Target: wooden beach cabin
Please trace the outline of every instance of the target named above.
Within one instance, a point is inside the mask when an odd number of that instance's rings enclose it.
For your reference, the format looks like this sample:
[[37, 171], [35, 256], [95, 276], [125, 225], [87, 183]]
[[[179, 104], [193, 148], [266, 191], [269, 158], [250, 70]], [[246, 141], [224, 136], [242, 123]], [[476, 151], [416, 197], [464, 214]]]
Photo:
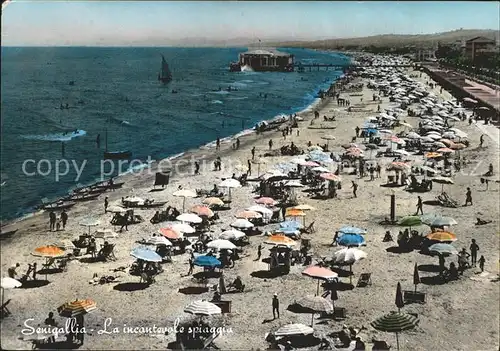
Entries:
[[243, 71], [247, 69], [255, 71], [263, 71], [286, 72], [293, 72], [294, 68], [294, 55], [288, 53], [280, 52], [274, 49], [257, 49], [255, 50], [251, 50], [239, 54], [239, 60], [230, 64], [230, 71]]

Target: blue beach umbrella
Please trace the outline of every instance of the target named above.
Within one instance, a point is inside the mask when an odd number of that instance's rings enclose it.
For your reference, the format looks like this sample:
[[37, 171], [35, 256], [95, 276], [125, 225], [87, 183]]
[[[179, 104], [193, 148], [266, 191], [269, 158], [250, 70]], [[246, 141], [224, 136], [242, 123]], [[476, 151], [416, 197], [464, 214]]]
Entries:
[[278, 231], [281, 233], [287, 236], [295, 236], [301, 233], [300, 232], [298, 229], [294, 228], [282, 228]]
[[148, 262], [160, 262], [162, 261], [162, 257], [156, 253], [156, 252], [144, 247], [138, 247], [134, 249], [133, 249], [130, 254], [134, 257]]
[[366, 244], [364, 239], [361, 235], [357, 234], [344, 234], [339, 237], [336, 240], [339, 245], [344, 246], [350, 247], [353, 246], [361, 246]]
[[297, 230], [301, 228], [303, 228], [303, 226], [300, 222], [292, 220], [288, 220], [280, 223], [280, 229], [282, 230], [286, 230], [288, 229], [293, 230]]
[[213, 256], [209, 256], [203, 255], [195, 258], [194, 263], [194, 265], [204, 267], [219, 267], [221, 266], [221, 262]]
[[346, 234], [366, 234], [367, 232], [366, 230], [361, 228], [349, 226], [344, 226], [337, 230], [341, 233]]

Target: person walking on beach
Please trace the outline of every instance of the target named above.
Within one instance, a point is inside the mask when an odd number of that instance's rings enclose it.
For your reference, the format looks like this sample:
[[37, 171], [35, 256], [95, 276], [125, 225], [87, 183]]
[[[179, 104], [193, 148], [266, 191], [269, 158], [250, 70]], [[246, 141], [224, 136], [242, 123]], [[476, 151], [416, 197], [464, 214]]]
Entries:
[[195, 259], [191, 258], [189, 260], [189, 267], [188, 274], [186, 275], [191, 275], [193, 271], [194, 267], [194, 260]]
[[473, 205], [471, 190], [468, 186], [467, 188], [466, 197], [465, 206], [468, 206], [468, 204]]
[[471, 255], [471, 262], [472, 266], [476, 267], [477, 255], [477, 251], [479, 251], [479, 247], [477, 244], [475, 239], [473, 239], [472, 238], [470, 247]]
[[280, 317], [279, 310], [279, 301], [277, 293], [275, 293], [272, 300], [272, 307], [273, 315], [273, 319], [276, 319], [276, 314], [278, 319]]
[[352, 181], [352, 185], [351, 187], [353, 190], [353, 194], [354, 198], [357, 198], [357, 192], [358, 186], [356, 182], [354, 181]]
[[247, 176], [250, 175], [251, 175], [251, 161], [249, 160], [247, 160], [248, 169], [247, 172]]
[[236, 140], [236, 149], [239, 149], [240, 147], [240, 140], [238, 137]]
[[480, 141], [479, 148], [482, 148], [483, 147], [484, 139], [484, 135], [483, 133], [480, 137]]
[[256, 261], [259, 261], [261, 258], [262, 250], [262, 246], [260, 243], [257, 249], [257, 257]]
[[50, 231], [53, 231], [55, 229], [56, 219], [56, 214], [52, 211], [50, 211], [49, 216], [49, 223]]
[[355, 130], [356, 136], [357, 139], [359, 136], [360, 129], [359, 126], [356, 126]]
[[105, 197], [104, 202], [104, 207], [105, 213], [107, 213], [107, 209], [109, 205], [109, 202], [108, 197]]
[[256, 159], [255, 158], [255, 155], [256, 147], [254, 146], [251, 150], [252, 160]]
[[221, 138], [217, 137], [216, 142], [216, 150], [220, 150], [220, 139]]
[[200, 167], [198, 160], [197, 162], [196, 160], [194, 165], [195, 165], [194, 175], [199, 175], [199, 171]]
[[273, 141], [271, 140], [273, 139], [269, 140], [268, 145], [269, 143], [269, 150], [271, 150], [273, 146]]
[[484, 269], [485, 259], [483, 254], [478, 261], [480, 269], [481, 269], [481, 272], [484, 272]]
[[65, 228], [68, 218], [68, 216], [65, 210], [63, 208], [63, 210], [60, 217], [61, 217], [62, 225], [62, 229], [65, 230]]
[[416, 214], [417, 216], [419, 212], [419, 210], [422, 215], [423, 215], [423, 204], [422, 199], [419, 195], [418, 197], [417, 206]]

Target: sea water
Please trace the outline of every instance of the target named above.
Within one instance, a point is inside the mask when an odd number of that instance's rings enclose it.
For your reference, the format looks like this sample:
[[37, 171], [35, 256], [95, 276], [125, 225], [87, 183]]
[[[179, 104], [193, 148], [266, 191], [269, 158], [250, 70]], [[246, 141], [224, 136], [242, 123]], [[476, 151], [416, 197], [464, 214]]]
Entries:
[[[54, 198], [67, 194], [68, 190], [76, 185], [76, 170], [72, 169], [56, 182], [53, 174], [44, 175], [47, 169], [29, 176], [22, 170], [26, 160], [47, 160], [45, 166], [63, 158], [78, 165], [86, 163], [78, 183], [87, 183], [100, 178], [100, 164], [107, 139], [109, 151], [131, 150], [134, 159], [146, 160], [149, 156], [155, 160], [181, 153], [186, 150], [206, 145], [218, 137], [224, 138], [251, 128], [258, 122], [283, 114], [289, 114], [302, 110], [313, 102], [319, 89], [326, 89], [343, 72], [323, 70], [299, 73], [261, 72], [229, 72], [229, 63], [247, 48], [93, 48], [89, 47], [27, 48], [2, 47], [1, 68], [1, 118], [2, 127], [1, 150], [1, 220], [20, 216], [39, 204], [42, 198]], [[295, 55], [296, 62], [311, 63], [345, 63], [351, 59], [340, 54], [298, 49], [281, 49]], [[157, 80], [163, 54], [172, 71], [173, 81], [165, 85]], [[99, 133], [101, 144], [97, 149], [96, 138]]]

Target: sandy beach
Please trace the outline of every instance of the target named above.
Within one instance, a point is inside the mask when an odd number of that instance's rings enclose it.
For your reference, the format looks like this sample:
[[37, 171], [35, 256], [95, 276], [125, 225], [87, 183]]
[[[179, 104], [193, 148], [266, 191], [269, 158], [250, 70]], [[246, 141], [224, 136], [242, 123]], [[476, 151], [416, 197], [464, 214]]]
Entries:
[[[212, 298], [213, 291], [197, 295], [183, 294], [178, 290], [192, 285], [191, 277], [187, 276], [189, 254], [172, 256], [173, 262], [163, 264], [164, 271], [156, 277], [156, 282], [141, 291], [119, 291], [112, 288], [119, 283], [138, 282], [140, 278], [124, 272], [116, 273], [119, 282], [100, 285], [88, 284], [94, 275], [111, 275], [114, 268], [131, 265], [135, 259], [129, 255], [139, 239], [151, 237], [163, 225], [149, 223], [155, 209], [134, 211], [145, 219], [142, 223], [133, 225], [110, 241], [116, 244], [116, 261], [85, 263], [77, 259], [69, 262], [67, 271], [48, 275], [49, 284], [37, 288], [5, 290], [5, 300], [12, 299], [8, 307], [12, 314], [2, 320], [1, 337], [3, 349], [25, 349], [31, 347], [21, 333], [26, 321], [31, 325], [42, 324], [48, 313], [63, 303], [78, 298], [90, 298], [97, 302], [97, 310], [85, 316], [85, 325], [88, 331], [82, 349], [166, 349], [168, 344], [175, 340], [175, 334], [124, 333], [123, 326], [150, 327], [154, 325], [173, 328], [177, 318], [185, 319], [184, 307], [192, 301]], [[103, 197], [108, 196], [111, 204], [119, 202], [122, 197], [133, 195], [158, 201], [167, 201], [168, 205], [182, 209], [182, 198], [171, 196], [180, 186], [185, 189], [210, 189], [224, 178], [230, 178], [235, 164], [246, 165], [254, 146], [258, 156], [268, 150], [268, 140], [273, 139], [275, 149], [291, 142], [305, 150], [308, 142], [324, 144], [323, 135], [332, 134], [337, 138], [329, 141], [329, 151], [341, 153], [341, 145], [351, 142], [356, 126], [362, 126], [366, 118], [377, 114], [377, 102], [371, 102], [374, 91], [367, 88], [365, 80], [357, 77], [354, 83], [365, 82], [362, 92], [342, 92], [341, 97], [349, 99], [354, 110], [360, 108], [361, 112], [347, 112], [346, 107], [339, 107], [334, 99], [328, 98], [317, 107], [321, 118], [314, 125], [334, 126], [336, 129], [309, 129], [310, 122], [314, 117], [314, 108], [302, 113], [303, 121], [299, 122], [299, 136], [295, 131], [284, 140], [279, 131], [242, 136], [239, 150], [232, 149], [233, 141], [223, 142], [220, 151], [210, 148], [189, 151], [181, 158], [202, 160], [201, 175], [174, 175], [163, 191], [150, 192], [154, 181], [154, 171], [149, 175], [144, 172], [122, 176], [123, 188], [102, 195], [96, 200], [78, 204], [69, 211], [69, 221], [64, 231], [49, 232], [48, 213], [44, 212], [2, 228], [1, 247], [1, 276], [7, 276], [7, 269], [17, 262], [21, 264], [18, 273], [25, 273], [28, 263], [38, 262], [40, 266], [44, 259], [30, 255], [34, 248], [65, 240], [74, 240], [87, 229], [77, 224], [87, 216], [100, 218], [102, 228], [111, 228], [112, 213], [104, 213]], [[316, 210], [307, 212], [306, 223], [315, 222], [316, 233], [303, 235], [311, 240], [314, 265], [324, 257], [330, 258], [340, 247], [331, 247], [334, 232], [345, 224], [367, 229], [365, 251], [369, 256], [353, 265], [355, 285], [361, 273], [372, 273], [372, 286], [338, 292], [339, 298], [335, 306], [347, 308], [347, 318], [343, 321], [314, 322], [315, 333], [320, 336], [341, 330], [343, 325], [365, 327], [360, 333], [368, 346], [373, 337], [395, 345], [394, 334], [377, 331], [370, 326], [370, 322], [396, 308], [394, 304], [396, 286], [399, 281], [405, 290], [413, 290], [413, 265], [437, 265], [437, 258], [420, 254], [417, 250], [407, 253], [387, 252], [396, 242], [383, 242], [384, 233], [389, 229], [395, 238], [401, 227], [379, 225], [380, 221], [389, 216], [391, 192], [395, 192], [398, 218], [416, 213], [417, 195], [400, 188], [382, 187], [388, 177], [383, 169], [381, 177], [372, 180], [342, 173], [342, 188], [335, 199], [319, 200], [308, 197], [306, 192], [297, 191], [299, 203], [314, 206]], [[499, 284], [479, 275], [479, 268], [471, 268], [457, 281], [437, 285], [431, 277], [437, 272], [421, 270], [419, 291], [426, 293], [426, 304], [410, 304], [403, 308], [404, 312], [418, 314], [420, 321], [417, 329], [399, 334], [400, 348], [408, 350], [497, 350], [499, 346]], [[288, 312], [287, 306], [305, 295], [315, 295], [316, 281], [301, 274], [305, 267], [301, 265], [292, 266], [289, 274], [275, 278], [256, 278], [250, 273], [267, 269], [267, 264], [256, 260], [257, 247], [265, 241], [266, 236], [253, 236], [234, 268], [224, 270], [225, 282], [231, 282], [238, 274], [246, 285], [245, 293], [223, 295], [224, 299], [232, 301], [232, 311], [222, 317], [227, 330], [213, 342], [220, 349], [266, 349], [265, 333], [292, 322], [310, 325], [311, 315]], [[460, 152], [469, 163], [453, 176], [454, 184], [445, 186], [447, 193], [461, 204], [465, 201], [466, 188], [471, 187], [474, 206], [448, 208], [424, 204], [423, 213], [437, 213], [455, 218], [458, 224], [450, 229], [458, 236], [456, 248], [469, 248], [472, 238], [476, 240], [486, 260], [485, 270], [495, 277], [499, 272], [499, 183], [490, 182], [488, 191], [479, 178], [493, 164], [496, 180], [500, 168], [498, 156], [499, 148], [498, 128], [464, 121], [454, 124], [469, 135], [470, 146]], [[211, 229], [215, 238], [234, 221], [236, 213], [254, 204], [253, 182], [247, 186], [232, 190], [232, 209], [219, 212], [220, 219]], [[266, 163], [260, 166], [262, 173], [276, 164], [292, 160], [291, 156], [265, 157]], [[271, 300], [275, 292], [279, 295], [281, 314], [279, 319], [263, 322], [272, 318]], [[436, 183], [432, 190], [421, 195], [424, 202], [434, 200], [442, 188]], [[212, 158], [220, 156], [223, 163], [222, 171], [212, 171]], [[449, 100], [452, 96], [434, 86], [433, 91], [442, 100]], [[492, 220], [490, 225], [474, 226], [477, 217]], [[359, 186], [357, 198], [353, 198], [350, 186], [353, 179]], [[404, 116], [402, 120], [417, 127], [419, 118]], [[186, 199], [187, 208], [202, 202], [203, 198]], [[431, 230], [423, 224], [415, 229], [427, 234]], [[323, 122], [322, 117], [334, 115], [337, 121]], [[484, 147], [478, 148], [479, 137], [485, 133]], [[382, 98], [381, 109], [389, 105], [389, 98]], [[257, 165], [252, 163], [252, 177], [257, 175]], [[107, 317], [113, 320], [103, 334]], [[269, 231], [277, 225], [267, 225], [260, 230]], [[429, 79], [425, 74], [417, 79], [425, 83]], [[268, 246], [264, 245], [263, 258], [268, 255]], [[113, 326], [119, 329], [117, 333], [108, 333]], [[210, 285], [217, 284], [218, 279], [211, 279]], [[340, 277], [341, 281], [348, 282], [349, 277]], [[63, 317], [56, 317], [58, 322], [63, 323]], [[196, 266], [195, 273], [203, 270]]]

